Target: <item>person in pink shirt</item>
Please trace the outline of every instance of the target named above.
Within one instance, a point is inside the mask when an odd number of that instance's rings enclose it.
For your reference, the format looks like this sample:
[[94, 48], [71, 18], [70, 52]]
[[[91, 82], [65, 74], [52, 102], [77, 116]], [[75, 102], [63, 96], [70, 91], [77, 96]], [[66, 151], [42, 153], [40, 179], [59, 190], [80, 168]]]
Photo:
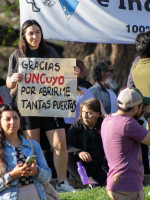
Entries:
[[138, 121], [143, 114], [149, 125], [150, 125], [150, 98], [143, 97], [139, 90], [135, 89], [127, 88], [121, 91], [117, 99], [118, 105], [118, 112], [108, 115], [104, 120], [102, 124], [101, 131], [101, 135], [105, 154], [108, 162], [109, 170], [107, 177], [107, 191], [109, 196], [111, 200], [136, 200], [144, 200], [143, 184], [144, 172], [142, 161], [141, 150], [140, 143], [150, 145], [150, 131], [141, 126]]

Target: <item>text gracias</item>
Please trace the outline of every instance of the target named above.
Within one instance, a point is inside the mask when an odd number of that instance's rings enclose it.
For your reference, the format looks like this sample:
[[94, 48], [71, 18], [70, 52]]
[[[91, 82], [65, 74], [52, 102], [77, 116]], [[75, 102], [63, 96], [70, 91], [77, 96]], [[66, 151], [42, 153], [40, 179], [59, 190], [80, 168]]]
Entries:
[[[32, 101], [26, 100], [21, 100], [22, 102], [22, 108], [25, 109], [31, 109], [29, 110], [38, 109], [46, 109], [46, 110], [52, 107], [54, 108], [52, 109], [71, 110], [69, 111], [74, 112], [76, 108], [76, 101], [75, 101], [68, 99], [69, 100], [62, 101], [58, 101], [54, 100], [52, 106], [50, 100], [45, 101], [43, 100]], [[24, 79], [26, 84], [33, 84], [35, 83], [44, 85], [46, 83], [50, 84], [53, 86], [57, 83], [59, 85], [63, 85], [64, 83], [64, 76], [59, 76], [53, 77], [55, 76], [50, 77], [48, 76], [44, 73], [25, 73], [25, 79]], [[41, 70], [49, 70], [58, 72], [60, 70], [60, 66], [59, 63], [51, 63], [43, 61], [39, 62], [38, 61], [34, 62], [30, 60], [28, 61], [23, 61], [22, 64], [22, 68], [26, 70], [36, 70], [34, 69]], [[48, 86], [49, 87], [43, 86], [45, 87], [41, 87], [37, 94], [41, 94], [43, 96], [65, 96], [69, 97], [70, 95], [70, 87], [56, 87], [58, 86], [52, 87]], [[32, 95], [36, 95], [37, 90], [35, 86], [22, 86], [21, 89], [21, 95], [28, 94]]]

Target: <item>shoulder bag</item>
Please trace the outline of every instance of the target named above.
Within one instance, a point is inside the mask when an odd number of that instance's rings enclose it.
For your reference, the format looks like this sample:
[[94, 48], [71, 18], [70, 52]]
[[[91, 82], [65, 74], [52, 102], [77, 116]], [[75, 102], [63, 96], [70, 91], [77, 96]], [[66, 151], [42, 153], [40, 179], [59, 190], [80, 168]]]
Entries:
[[[46, 195], [47, 196], [47, 200], [60, 200], [60, 199], [57, 192], [54, 187], [49, 183], [51, 182], [47, 182], [47, 183], [42, 184]], [[32, 154], [34, 154], [34, 149], [33, 145], [32, 140], [30, 140], [30, 144], [32, 149]]]

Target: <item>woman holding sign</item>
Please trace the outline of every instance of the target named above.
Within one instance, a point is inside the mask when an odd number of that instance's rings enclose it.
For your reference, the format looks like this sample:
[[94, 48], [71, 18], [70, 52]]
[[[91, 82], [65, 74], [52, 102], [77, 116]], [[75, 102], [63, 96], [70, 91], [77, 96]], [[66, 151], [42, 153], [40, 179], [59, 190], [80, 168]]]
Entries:
[[[28, 117], [23, 117], [23, 122], [24, 136], [29, 139], [31, 138], [35, 140], [40, 143], [40, 130], [42, 126], [42, 129], [46, 134], [50, 144], [53, 149], [54, 161], [55, 168], [57, 173], [58, 181], [56, 188], [59, 192], [71, 192], [76, 190], [69, 185], [66, 180], [67, 164], [67, 154], [66, 139], [64, 125], [64, 118], [42, 117]], [[19, 83], [23, 78], [22, 74], [18, 73], [18, 57], [29, 57], [52, 58], [57, 58], [59, 57], [56, 51], [51, 47], [46, 45], [44, 41], [41, 26], [34, 20], [27, 20], [22, 26], [20, 34], [19, 49], [18, 49], [12, 53], [9, 59], [9, 64], [8, 75], [6, 83], [8, 88], [13, 89], [12, 93], [16, 90], [18, 81]], [[78, 74], [79, 69], [76, 67], [74, 67], [74, 74]]]

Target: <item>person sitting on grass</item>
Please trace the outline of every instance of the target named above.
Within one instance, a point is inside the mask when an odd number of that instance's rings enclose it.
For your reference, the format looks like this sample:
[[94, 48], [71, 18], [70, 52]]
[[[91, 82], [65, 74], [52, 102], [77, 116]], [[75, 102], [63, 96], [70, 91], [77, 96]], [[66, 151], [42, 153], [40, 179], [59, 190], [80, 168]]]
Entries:
[[79, 175], [77, 171], [77, 161], [81, 161], [87, 172], [88, 177], [90, 177], [91, 183], [96, 183], [101, 186], [104, 186], [106, 181], [107, 174], [107, 170], [108, 168], [103, 149], [101, 137], [100, 132], [101, 122], [102, 124], [103, 119], [101, 116], [101, 107], [100, 103], [97, 99], [93, 98], [90, 98], [82, 103], [80, 106], [80, 112], [79, 119], [71, 125], [70, 130], [69, 128], [67, 136], [68, 156], [68, 170], [73, 177], [79, 178]]

